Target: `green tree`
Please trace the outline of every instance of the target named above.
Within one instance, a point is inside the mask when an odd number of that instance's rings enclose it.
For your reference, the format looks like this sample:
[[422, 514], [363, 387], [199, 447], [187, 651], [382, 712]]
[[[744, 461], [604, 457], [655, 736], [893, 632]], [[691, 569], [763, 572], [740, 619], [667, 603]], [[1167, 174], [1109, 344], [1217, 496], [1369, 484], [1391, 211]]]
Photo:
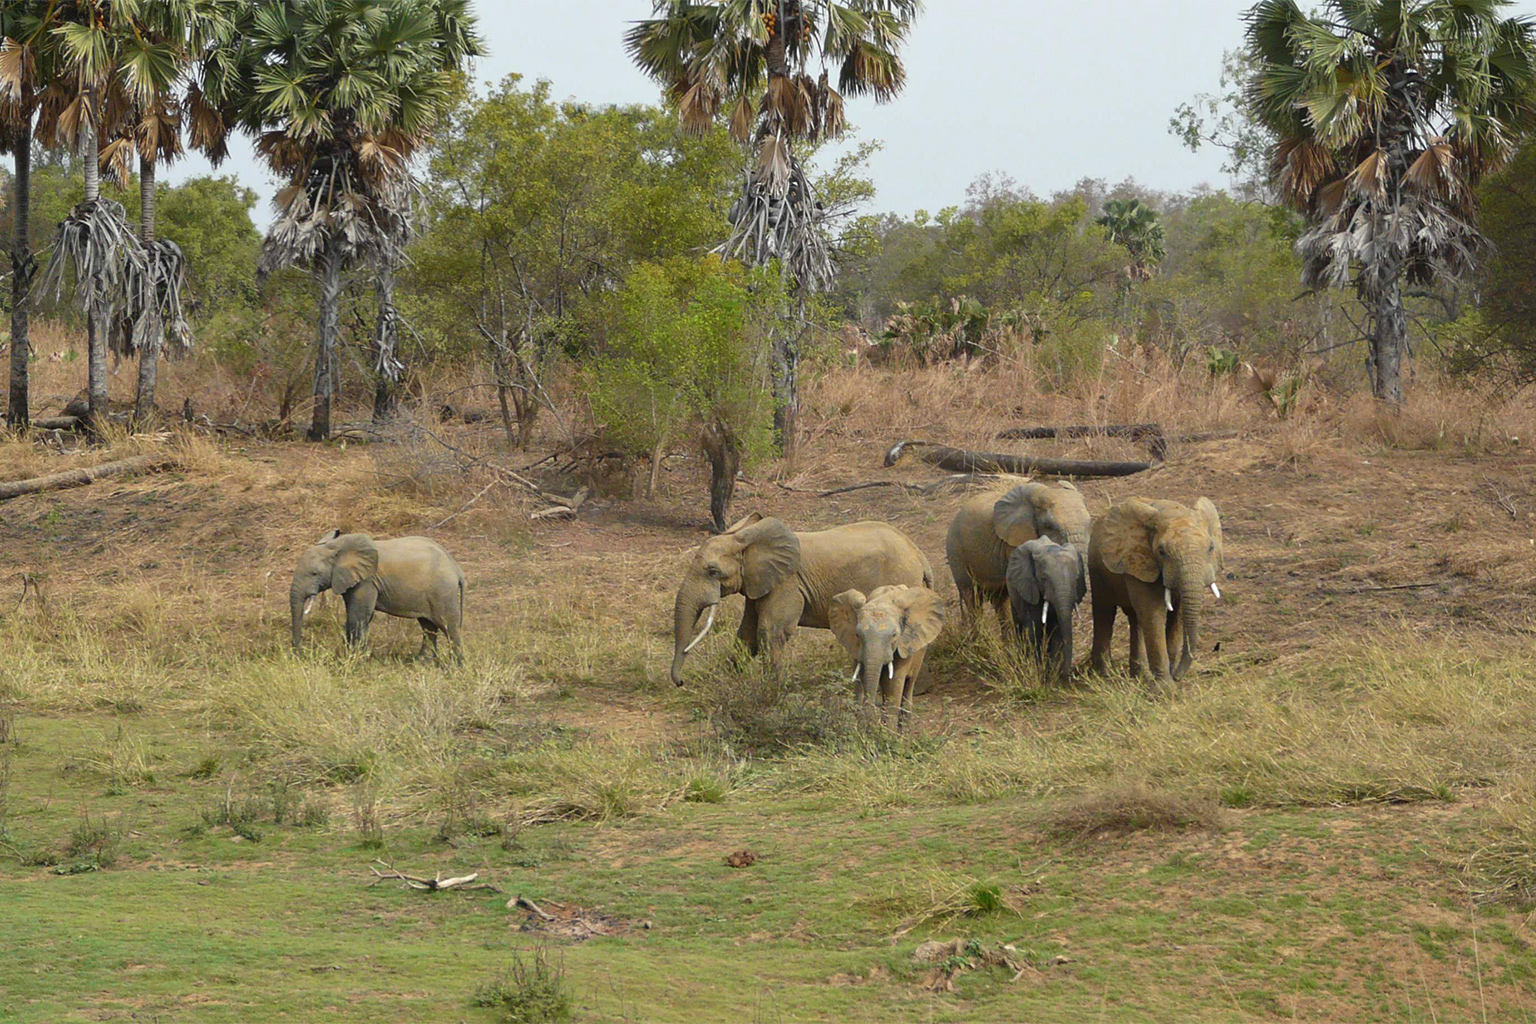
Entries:
[[[228, 120], [258, 135], [258, 150], [274, 172], [288, 181], [276, 199], [278, 215], [266, 238], [262, 266], [268, 272], [292, 265], [308, 266], [319, 282], [319, 326], [310, 440], [326, 440], [331, 434], [331, 405], [335, 387], [342, 272], [347, 266], [372, 260], [379, 269], [383, 315], [394, 319], [388, 282], [409, 229], [410, 161], [425, 144], [455, 88], [454, 70], [480, 50], [467, 0], [261, 0], [246, 11], [230, 54], [204, 82], [205, 95]], [[392, 344], [376, 351], [378, 373], [393, 377], [399, 370]], [[384, 344], [394, 337], [392, 322], [379, 335]]]
[[1095, 222], [1106, 229], [1112, 241], [1124, 247], [1133, 259], [1128, 273], [1133, 280], [1148, 280], [1154, 267], [1166, 256], [1165, 235], [1157, 211], [1135, 199], [1116, 199], [1105, 202], [1103, 213]]
[[1309, 228], [1298, 241], [1305, 285], [1316, 288], [1352, 284], [1368, 311], [1369, 369], [1375, 396], [1395, 406], [1403, 401], [1403, 362], [1409, 336], [1403, 285], [1457, 282], [1471, 270], [1482, 239], [1476, 227], [1476, 184], [1509, 160], [1515, 140], [1536, 121], [1536, 50], [1529, 19], [1499, 17], [1508, 0], [1327, 0], [1316, 15], [1307, 15], [1294, 0], [1261, 0], [1248, 13], [1248, 52], [1258, 66], [1252, 81], [1252, 103], [1259, 120], [1278, 140], [1272, 152], [1272, 169], [1280, 196], [1308, 217]]
[[711, 465], [710, 510], [714, 529], [725, 530], [738, 469], [772, 448], [772, 403], [768, 386], [771, 325], [785, 299], [776, 277], [710, 256], [702, 259], [681, 258], [634, 267], [612, 301], [612, 327], [607, 348], [587, 370], [588, 394], [603, 435], [624, 449], [651, 457], [651, 481], [654, 488], [665, 444], [687, 431], [694, 430]]
[[[731, 209], [731, 232], [721, 251], [757, 267], [777, 260], [796, 297], [796, 318], [781, 325], [775, 335], [776, 429], [787, 456], [793, 457], [798, 400], [797, 371], [808, 296], [831, 287], [835, 275], [827, 225], [830, 211], [819, 199], [795, 152], [796, 143], [814, 144], [844, 131], [844, 96], [872, 95], [880, 103], [892, 99], [906, 83], [899, 50], [921, 8], [920, 0], [653, 0], [653, 18], [638, 22], [626, 35], [626, 44], [637, 65], [668, 89], [686, 127], [701, 132], [723, 117], [735, 138], [750, 149], [740, 192]], [[837, 70], [837, 88], [831, 85], [831, 69]]]

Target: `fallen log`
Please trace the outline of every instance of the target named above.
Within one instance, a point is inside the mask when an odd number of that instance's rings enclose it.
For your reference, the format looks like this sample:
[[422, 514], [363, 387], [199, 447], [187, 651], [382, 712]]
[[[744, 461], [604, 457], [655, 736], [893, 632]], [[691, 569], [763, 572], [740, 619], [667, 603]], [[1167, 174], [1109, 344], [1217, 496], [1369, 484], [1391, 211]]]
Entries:
[[137, 456], [96, 466], [79, 468], [31, 479], [0, 482], [0, 502], [25, 495], [88, 485], [103, 479], [167, 469], [176, 466], [175, 458], [164, 455], [151, 454]]
[[894, 466], [908, 448], [921, 446], [924, 450], [918, 453], [922, 460], [937, 467], [959, 473], [1006, 473], [1082, 477], [1117, 477], [1131, 475], [1151, 469], [1153, 464], [1148, 462], [1121, 462], [1090, 460], [1071, 460], [971, 451], [924, 441], [910, 440], [899, 442], [886, 452], [884, 466]]
[[85, 422], [82, 418], [71, 415], [61, 415], [49, 417], [41, 417], [31, 420], [31, 426], [41, 430], [55, 430], [74, 431], [83, 428]]
[[987, 485], [994, 483], [1000, 478], [997, 474], [983, 473], [958, 473], [927, 484], [918, 484], [901, 481], [877, 481], [854, 484], [826, 490], [816, 490], [796, 487], [776, 481], [777, 486], [782, 490], [795, 493], [807, 493], [819, 497], [830, 497], [860, 490], [886, 487], [899, 488], [909, 493], [924, 496], [928, 496], [944, 490]]
[[999, 439], [1038, 439], [1092, 437], [1107, 437], [1126, 438], [1138, 443], [1145, 444], [1154, 461], [1163, 461], [1166, 456], [1168, 439], [1160, 425], [1151, 423], [1130, 424], [1017, 427], [1003, 430], [995, 436]]

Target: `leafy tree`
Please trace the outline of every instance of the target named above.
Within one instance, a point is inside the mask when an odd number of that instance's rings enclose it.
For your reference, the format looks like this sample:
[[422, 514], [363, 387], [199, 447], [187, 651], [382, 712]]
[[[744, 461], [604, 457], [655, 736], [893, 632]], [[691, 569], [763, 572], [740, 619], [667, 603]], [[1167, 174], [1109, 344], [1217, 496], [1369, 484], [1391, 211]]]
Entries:
[[1479, 274], [1477, 309], [1467, 310], [1441, 332], [1455, 368], [1469, 371], [1496, 365], [1515, 385], [1526, 385], [1536, 379], [1536, 141], [1527, 141], [1507, 166], [1481, 183], [1477, 191], [1482, 225], [1492, 246]]
[[710, 256], [702, 259], [679, 258], [634, 267], [612, 301], [609, 345], [588, 370], [588, 395], [604, 435], [616, 445], [651, 458], [651, 486], [654, 490], [664, 445], [687, 430], [694, 430], [711, 465], [710, 508], [714, 529], [724, 531], [740, 465], [766, 453], [772, 446], [772, 403], [769, 397], [770, 326], [785, 298], [776, 277]]
[[1273, 132], [1257, 118], [1249, 89], [1257, 69], [1256, 59], [1248, 51], [1240, 49], [1224, 52], [1219, 82], [1220, 93], [1202, 93], [1178, 107], [1169, 122], [1169, 132], [1179, 138], [1192, 153], [1209, 144], [1226, 152], [1221, 171], [1231, 176], [1238, 197], [1272, 203], [1274, 196], [1269, 180], [1269, 155], [1277, 140]]
[[1137, 199], [1109, 200], [1104, 206], [1104, 212], [1095, 222], [1106, 229], [1112, 241], [1122, 246], [1130, 253], [1132, 260], [1128, 275], [1134, 280], [1148, 280], [1151, 275], [1151, 269], [1166, 256], [1165, 237], [1157, 212]]
[[1499, 17], [1508, 0], [1326, 0], [1318, 14], [1306, 15], [1295, 0], [1261, 0], [1248, 13], [1248, 52], [1258, 66], [1251, 85], [1252, 105], [1261, 123], [1278, 138], [1271, 157], [1275, 183], [1282, 197], [1308, 217], [1309, 227], [1297, 243], [1303, 259], [1302, 281], [1311, 288], [1353, 286], [1368, 308], [1369, 370], [1375, 396], [1395, 406], [1403, 401], [1402, 363], [1409, 329], [1402, 286], [1461, 281], [1470, 270], [1482, 239], [1476, 227], [1476, 184], [1510, 158], [1515, 140], [1536, 121], [1536, 46], [1528, 19]]
[[426, 189], [426, 226], [412, 253], [407, 302], [424, 330], [461, 349], [483, 342], [488, 346], [509, 441], [525, 445], [544, 398], [541, 367], [563, 347], [575, 347], [593, 310], [592, 299], [615, 289], [633, 263], [707, 249], [722, 229], [737, 157], [723, 129], [696, 138], [678, 132], [674, 116], [656, 107], [599, 108], [551, 102], [545, 81], [525, 88], [514, 75], [486, 96], [466, 99], [448, 121], [434, 153]]
[[[259, 0], [244, 14], [231, 56], [220, 61], [204, 83], [205, 94], [231, 121], [258, 135], [258, 150], [274, 172], [289, 181], [276, 198], [278, 215], [267, 236], [261, 266], [269, 272], [294, 264], [310, 268], [319, 282], [319, 329], [310, 440], [325, 440], [331, 433], [331, 402], [335, 387], [342, 271], [348, 266], [373, 259], [379, 268], [384, 317], [394, 319], [388, 281], [408, 232], [411, 180], [408, 167], [454, 93], [454, 70], [480, 50], [467, 0]], [[392, 344], [393, 324], [385, 324], [376, 356], [378, 372], [391, 377], [399, 372]]]
[[[686, 127], [699, 132], [725, 118], [733, 137], [750, 148], [741, 191], [731, 210], [732, 230], [721, 251], [756, 266], [778, 261], [797, 298], [797, 322], [782, 324], [775, 337], [776, 428], [787, 455], [793, 457], [800, 334], [809, 295], [828, 289], [835, 279], [826, 223], [831, 212], [820, 200], [794, 151], [795, 143], [813, 144], [843, 133], [845, 96], [872, 95], [879, 103], [892, 99], [906, 83], [899, 50], [921, 8], [920, 0], [653, 0], [653, 18], [638, 22], [626, 35], [626, 45], [638, 66], [668, 89]], [[831, 85], [830, 69], [837, 68], [837, 87]]]

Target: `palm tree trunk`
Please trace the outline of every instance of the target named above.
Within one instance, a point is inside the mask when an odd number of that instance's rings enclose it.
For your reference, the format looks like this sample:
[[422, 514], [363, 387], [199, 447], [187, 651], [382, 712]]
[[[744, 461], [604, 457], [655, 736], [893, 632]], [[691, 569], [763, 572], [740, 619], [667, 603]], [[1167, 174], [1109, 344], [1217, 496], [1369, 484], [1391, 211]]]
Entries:
[[1402, 371], [1403, 354], [1407, 346], [1407, 321], [1401, 295], [1400, 274], [1400, 260], [1393, 254], [1386, 257], [1375, 305], [1374, 329], [1370, 340], [1373, 369], [1373, 393], [1376, 398], [1399, 408], [1404, 402]]
[[395, 408], [395, 362], [398, 343], [398, 319], [393, 298], [395, 279], [393, 266], [381, 267], [376, 283], [378, 303], [378, 319], [375, 332], [377, 378], [372, 419], [375, 424], [382, 424], [393, 416]]
[[11, 337], [9, 391], [6, 423], [16, 430], [29, 426], [29, 329], [30, 285], [35, 266], [31, 251], [29, 234], [31, 129], [29, 115], [26, 124], [18, 130], [14, 139], [15, 167], [13, 206], [13, 235], [11, 251], [12, 282]]
[[331, 402], [335, 385], [335, 362], [339, 330], [339, 295], [341, 284], [341, 256], [339, 240], [331, 239], [327, 244], [322, 257], [320, 279], [319, 324], [319, 337], [313, 395], [314, 401], [312, 420], [307, 436], [310, 441], [327, 441], [331, 433]]
[[[93, 302], [87, 308], [88, 360], [88, 409], [93, 428], [99, 427], [107, 412], [108, 388], [106, 350], [108, 324], [97, 322], [97, 312]], [[87, 90], [86, 102], [87, 114], [82, 123], [82, 151], [84, 179], [84, 203], [93, 204], [100, 199], [99, 140], [95, 127], [96, 104], [93, 92]]]
[[[152, 329], [139, 353], [138, 380], [134, 416], [135, 430], [142, 430], [151, 425], [156, 415], [156, 398], [158, 363], [163, 341], [163, 326], [157, 310], [150, 312]], [[155, 256], [150, 248], [155, 240], [156, 166], [153, 160], [141, 156], [140, 165], [141, 216], [141, 240], [146, 249], [146, 259], [153, 261]], [[158, 285], [153, 300], [159, 304]]]

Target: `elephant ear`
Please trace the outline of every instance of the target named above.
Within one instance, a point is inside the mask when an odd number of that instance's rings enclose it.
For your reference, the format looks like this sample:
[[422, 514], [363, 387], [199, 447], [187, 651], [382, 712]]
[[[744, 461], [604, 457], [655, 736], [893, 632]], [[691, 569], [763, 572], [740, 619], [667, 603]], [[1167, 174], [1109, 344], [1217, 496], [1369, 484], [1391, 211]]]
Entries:
[[1161, 564], [1153, 549], [1153, 531], [1158, 512], [1156, 508], [1142, 499], [1132, 498], [1112, 507], [1094, 527], [1094, 533], [1100, 537], [1100, 548], [1105, 566], [1110, 572], [1130, 575], [1146, 583], [1155, 583], [1161, 575]]
[[779, 518], [760, 518], [740, 529], [732, 528], [738, 541], [744, 545], [742, 576], [743, 592], [749, 599], [761, 599], [787, 577], [798, 570], [800, 562], [800, 544], [797, 536]]
[[896, 652], [899, 657], [909, 658], [930, 644], [940, 634], [944, 620], [944, 604], [938, 593], [928, 588], [910, 587], [901, 587], [892, 596], [893, 603], [902, 611], [901, 629], [896, 640]]
[[1038, 483], [1027, 483], [1015, 487], [998, 499], [993, 508], [993, 528], [998, 538], [1011, 547], [1017, 547], [1041, 534], [1036, 521], [1037, 513], [1046, 507], [1048, 488]]
[[1215, 505], [1206, 497], [1200, 497], [1196, 503], [1196, 510], [1203, 516], [1209, 533], [1214, 545], [1214, 566], [1219, 571], [1224, 567], [1223, 552], [1223, 540], [1222, 529], [1218, 511]]
[[339, 529], [332, 529], [320, 537], [316, 543], [320, 545], [328, 544], [343, 535]]
[[860, 656], [861, 646], [857, 632], [857, 618], [866, 603], [866, 596], [860, 591], [852, 589], [836, 594], [831, 600], [828, 611], [828, 625], [841, 645], [856, 659]]
[[764, 516], [759, 512], [752, 512], [727, 528], [722, 535], [730, 535], [735, 534], [763, 520]]
[[344, 594], [360, 583], [375, 576], [378, 569], [378, 551], [371, 538], [365, 534], [346, 534], [334, 540], [338, 550], [332, 567], [331, 587], [337, 594]]
[[1085, 549], [1072, 545], [1068, 547], [1077, 554], [1078, 570], [1075, 591], [1075, 600], [1080, 603], [1084, 600], [1087, 594], [1087, 562]]
[[1006, 570], [1006, 586], [1008, 592], [1014, 601], [1026, 604], [1036, 605], [1040, 603], [1041, 596], [1035, 575], [1034, 562], [1035, 541], [1031, 541], [1015, 549], [1009, 557]]

